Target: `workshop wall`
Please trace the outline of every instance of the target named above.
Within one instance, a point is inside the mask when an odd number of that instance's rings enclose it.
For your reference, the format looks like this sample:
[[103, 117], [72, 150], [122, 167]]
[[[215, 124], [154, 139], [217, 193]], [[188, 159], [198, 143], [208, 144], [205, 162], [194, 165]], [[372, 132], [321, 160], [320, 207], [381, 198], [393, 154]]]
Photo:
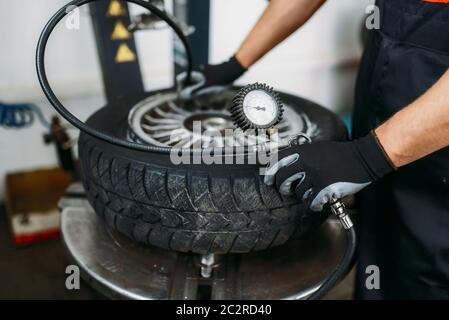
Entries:
[[[35, 49], [40, 32], [51, 15], [69, 1], [67, 0], [48, 0], [42, 1], [20, 0], [1, 0], [0, 5], [2, 16], [0, 23], [0, 40], [2, 51], [0, 55], [0, 101], [10, 103], [30, 102], [39, 106], [47, 118], [55, 113], [44, 97], [38, 84], [35, 69]], [[88, 9], [85, 7], [81, 9], [79, 30], [68, 30], [63, 20], [49, 41], [46, 59], [49, 79], [61, 101], [81, 119], [85, 119], [94, 111], [105, 104], [98, 58]], [[4, 176], [8, 172], [55, 166], [57, 162], [54, 146], [44, 146], [42, 137], [46, 129], [37, 121], [32, 127], [22, 130], [0, 128], [0, 202], [4, 196]], [[171, 34], [168, 29], [163, 31], [141, 33], [136, 38], [146, 89], [152, 89], [166, 87], [172, 85], [172, 57]], [[74, 138], [78, 136], [78, 131], [69, 131]], [[139, 12], [138, 8], [133, 6], [132, 12]]]
[[[257, 64], [241, 79], [240, 83], [260, 81], [269, 83], [278, 89], [304, 96], [338, 112], [347, 111], [351, 106], [357, 66], [362, 50], [360, 38], [362, 25], [364, 25], [366, 7], [374, 2], [373, 0], [329, 0], [307, 24], [264, 58]], [[236, 51], [248, 32], [262, 13], [267, 4], [266, 0], [255, 0], [249, 1], [229, 0], [225, 1], [213, 0], [213, 15], [211, 55], [212, 62], [218, 62], [226, 59]]]
[[[282, 90], [302, 95], [337, 111], [348, 109], [351, 104], [356, 65], [361, 52], [359, 41], [360, 29], [366, 6], [373, 0], [329, 0], [312, 21], [254, 67], [240, 82], [264, 81]], [[48, 18], [68, 0], [33, 1], [29, 0], [1, 0], [0, 5], [2, 16], [0, 23], [0, 41], [2, 49], [0, 56], [0, 102], [31, 102], [40, 106], [48, 117], [54, 113], [43, 96], [37, 82], [34, 63], [35, 48], [40, 31]], [[48, 75], [60, 99], [83, 120], [104, 103], [99, 65], [88, 11], [86, 7], [81, 11], [80, 30], [67, 30], [63, 22], [51, 39], [47, 53]], [[212, 0], [211, 47], [211, 62], [220, 62], [232, 55], [268, 3], [264, 0]], [[33, 127], [19, 131], [0, 127], [0, 201], [4, 193], [4, 176], [7, 172], [53, 166], [58, 164], [53, 146], [45, 146], [42, 141], [43, 128], [37, 121]], [[172, 85], [172, 34], [168, 31], [142, 32], [137, 37], [137, 45], [146, 89], [154, 89]], [[72, 131], [74, 137], [78, 134]]]

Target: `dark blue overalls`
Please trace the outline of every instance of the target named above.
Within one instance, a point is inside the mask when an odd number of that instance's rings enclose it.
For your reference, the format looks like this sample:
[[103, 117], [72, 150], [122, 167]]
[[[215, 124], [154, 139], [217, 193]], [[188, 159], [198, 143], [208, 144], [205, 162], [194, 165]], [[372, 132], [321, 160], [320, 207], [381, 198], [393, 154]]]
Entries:
[[[361, 211], [356, 299], [433, 299], [449, 298], [449, 147], [436, 153], [405, 167], [366, 189], [357, 197]], [[434, 84], [449, 69], [449, 4], [425, 2], [421, 0], [377, 0], [381, 15], [381, 29], [371, 32], [360, 70], [356, 92], [353, 136], [361, 137], [416, 99]], [[366, 267], [374, 264], [380, 268], [380, 289], [368, 290], [365, 285]]]

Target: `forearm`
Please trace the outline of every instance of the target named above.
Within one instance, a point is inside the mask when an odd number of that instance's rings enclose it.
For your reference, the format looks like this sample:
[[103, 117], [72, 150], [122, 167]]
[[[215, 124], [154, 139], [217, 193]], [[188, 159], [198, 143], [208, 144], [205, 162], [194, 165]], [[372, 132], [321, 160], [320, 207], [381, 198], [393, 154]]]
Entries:
[[387, 154], [395, 165], [396, 167], [400, 167], [422, 158], [449, 145], [449, 69], [438, 82], [422, 96], [409, 106], [399, 112], [385, 123], [376, 129], [376, 133]]
[[237, 59], [243, 67], [248, 68], [256, 62], [277, 45], [284, 40], [306, 22], [321, 6], [327, 0], [271, 0], [267, 8], [259, 20], [245, 40], [239, 49], [236, 55]]

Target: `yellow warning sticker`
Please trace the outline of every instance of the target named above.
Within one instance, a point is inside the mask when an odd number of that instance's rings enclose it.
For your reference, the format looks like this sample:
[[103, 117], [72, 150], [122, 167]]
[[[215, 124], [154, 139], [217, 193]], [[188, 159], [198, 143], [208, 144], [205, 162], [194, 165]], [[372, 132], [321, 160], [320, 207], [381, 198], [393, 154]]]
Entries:
[[130, 39], [131, 36], [130, 33], [123, 23], [122, 21], [118, 20], [115, 25], [112, 33], [111, 38], [113, 40], [125, 40]]
[[122, 63], [131, 62], [136, 60], [136, 55], [129, 47], [126, 43], [122, 43], [119, 47], [115, 58], [115, 62], [118, 63]]
[[107, 16], [112, 17], [126, 16], [127, 12], [122, 1], [118, 0], [111, 0], [111, 1], [108, 8], [107, 15]]

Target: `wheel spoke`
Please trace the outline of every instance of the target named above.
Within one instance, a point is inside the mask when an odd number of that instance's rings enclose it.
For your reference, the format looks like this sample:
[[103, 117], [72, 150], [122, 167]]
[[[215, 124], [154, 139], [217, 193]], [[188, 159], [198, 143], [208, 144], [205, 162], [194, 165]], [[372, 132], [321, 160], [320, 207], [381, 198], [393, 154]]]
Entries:
[[181, 114], [185, 116], [187, 116], [191, 115], [191, 113], [184, 110], [177, 106], [174, 101], [169, 101], [167, 104], [171, 109], [179, 114]]
[[148, 131], [155, 131], [166, 130], [170, 130], [179, 128], [179, 125], [159, 125], [153, 126], [145, 124], [142, 124], [142, 128], [143, 128]]
[[182, 128], [178, 129], [165, 131], [154, 134], [152, 136], [157, 139], [160, 138], [166, 137], [183, 135], [184, 137], [185, 135], [189, 136], [190, 134], [188, 131]]
[[154, 110], [156, 114], [162, 117], [162, 118], [171, 119], [175, 119], [184, 120], [185, 118], [185, 116], [175, 113], [169, 113], [164, 111], [159, 108], [158, 108]]
[[157, 119], [152, 117], [148, 115], [145, 115], [144, 118], [145, 120], [150, 122], [153, 123], [173, 124], [179, 124], [180, 126], [180, 121], [176, 119], [159, 118]]

